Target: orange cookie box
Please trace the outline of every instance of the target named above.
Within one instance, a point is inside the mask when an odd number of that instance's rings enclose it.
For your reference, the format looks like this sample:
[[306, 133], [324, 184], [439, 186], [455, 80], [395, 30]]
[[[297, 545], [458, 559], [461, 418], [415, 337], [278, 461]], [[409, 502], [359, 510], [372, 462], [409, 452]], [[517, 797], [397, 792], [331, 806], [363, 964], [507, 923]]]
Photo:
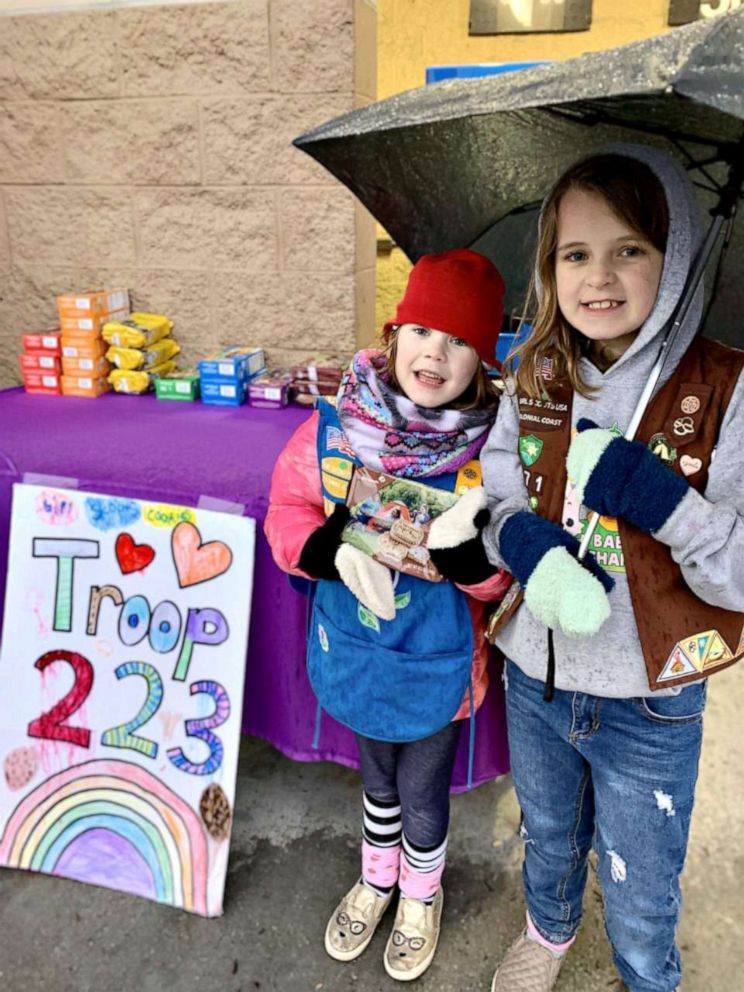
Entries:
[[103, 377], [62, 375], [61, 380], [62, 395], [95, 398], [110, 390], [110, 385], [107, 379]]
[[[70, 322], [82, 319], [89, 319], [104, 316], [109, 320], [109, 315], [124, 311], [129, 312], [129, 296], [128, 289], [96, 290], [75, 294], [57, 296], [57, 307], [61, 321]], [[80, 327], [81, 330], [100, 330], [100, 320], [99, 327]]]

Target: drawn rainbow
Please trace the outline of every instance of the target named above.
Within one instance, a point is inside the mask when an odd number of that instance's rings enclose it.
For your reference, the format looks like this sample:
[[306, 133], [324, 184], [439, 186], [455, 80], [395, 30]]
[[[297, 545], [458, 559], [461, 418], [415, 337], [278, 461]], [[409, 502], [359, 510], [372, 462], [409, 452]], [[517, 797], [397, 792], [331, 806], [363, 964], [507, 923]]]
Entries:
[[96, 760], [74, 766], [50, 777], [18, 804], [8, 821], [0, 843], [0, 864], [63, 876], [136, 893], [203, 915], [215, 915], [207, 909], [208, 852], [204, 828], [196, 812], [157, 778], [138, 765], [116, 760]]

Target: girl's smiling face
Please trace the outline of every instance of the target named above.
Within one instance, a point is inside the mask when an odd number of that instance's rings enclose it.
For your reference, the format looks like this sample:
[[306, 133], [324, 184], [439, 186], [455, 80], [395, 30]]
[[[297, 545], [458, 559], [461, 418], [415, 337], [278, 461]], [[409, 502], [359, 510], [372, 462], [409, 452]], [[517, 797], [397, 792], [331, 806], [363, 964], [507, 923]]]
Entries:
[[402, 390], [408, 398], [418, 406], [429, 408], [444, 406], [459, 398], [469, 386], [474, 376], [480, 360], [473, 348], [464, 340], [441, 331], [413, 324], [402, 324], [397, 332], [395, 363], [395, 375]]
[[576, 189], [569, 189], [562, 197], [558, 208], [557, 245], [555, 256], [555, 273], [558, 304], [565, 320], [592, 341], [607, 341], [626, 338], [628, 347], [654, 307], [665, 256], [645, 238], [617, 216], [602, 196]]

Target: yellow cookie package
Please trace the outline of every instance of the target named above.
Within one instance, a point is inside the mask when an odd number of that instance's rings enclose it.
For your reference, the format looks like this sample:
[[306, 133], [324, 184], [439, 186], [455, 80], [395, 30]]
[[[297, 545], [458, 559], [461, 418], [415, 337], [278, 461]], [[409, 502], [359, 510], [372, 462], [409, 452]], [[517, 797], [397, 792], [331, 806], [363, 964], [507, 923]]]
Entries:
[[113, 346], [109, 347], [106, 353], [106, 357], [116, 368], [129, 370], [140, 369], [147, 371], [164, 362], [171, 359], [181, 351], [180, 346], [172, 339], [168, 338], [154, 343], [145, 349], [128, 348]]
[[116, 392], [132, 394], [141, 394], [150, 390], [154, 383], [155, 378], [162, 376], [174, 371], [176, 367], [176, 363], [170, 359], [147, 370], [115, 369], [109, 374], [108, 380]]
[[102, 335], [107, 344], [127, 348], [144, 348], [169, 336], [173, 325], [169, 318], [163, 315], [140, 312], [132, 312], [126, 319], [106, 322], [102, 328]]

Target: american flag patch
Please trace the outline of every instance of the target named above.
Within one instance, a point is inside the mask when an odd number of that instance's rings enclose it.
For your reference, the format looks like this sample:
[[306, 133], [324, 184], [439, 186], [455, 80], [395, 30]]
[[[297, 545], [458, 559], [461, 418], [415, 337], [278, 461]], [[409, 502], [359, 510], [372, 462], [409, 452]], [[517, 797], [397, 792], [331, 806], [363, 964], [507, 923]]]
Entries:
[[326, 434], [326, 446], [328, 450], [333, 450], [338, 451], [350, 458], [354, 458], [355, 452], [348, 442], [342, 430], [333, 426], [328, 426]]
[[553, 358], [542, 358], [540, 370], [541, 377], [545, 380], [553, 380]]

